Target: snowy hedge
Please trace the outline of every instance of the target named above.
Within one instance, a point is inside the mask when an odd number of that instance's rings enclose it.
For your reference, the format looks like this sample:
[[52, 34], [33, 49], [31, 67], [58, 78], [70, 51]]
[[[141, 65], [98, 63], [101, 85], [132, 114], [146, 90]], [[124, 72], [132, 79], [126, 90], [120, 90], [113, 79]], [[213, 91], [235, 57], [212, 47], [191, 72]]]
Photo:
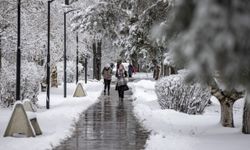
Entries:
[[[71, 83], [75, 81], [76, 77], [76, 63], [73, 61], [67, 61], [67, 83]], [[57, 63], [58, 79], [59, 84], [61, 84], [64, 80], [64, 75], [63, 70], [64, 72], [63, 66], [64, 68], [64, 64], [63, 62], [59, 62], [60, 63]], [[82, 64], [79, 63], [78, 66], [79, 72], [79, 76], [81, 75], [80, 72], [83, 68]]]
[[[43, 69], [38, 69], [38, 67], [36, 64], [25, 61], [22, 62], [21, 79], [21, 99], [29, 99], [35, 104], [38, 100], [37, 96], [39, 93], [39, 84], [41, 80], [42, 76], [42, 72], [38, 71]], [[15, 97], [16, 89], [16, 65], [10, 64], [6, 62], [5, 62], [3, 67], [2, 69], [0, 85], [1, 83], [1, 103], [6, 106], [8, 106], [14, 103], [16, 99]]]
[[184, 82], [184, 74], [178, 74], [174, 75], [171, 75], [163, 78], [158, 81], [155, 88], [158, 99], [158, 101], [162, 109], [173, 109], [182, 112], [190, 114], [193, 114], [202, 113], [208, 102], [211, 96], [210, 93], [210, 89], [201, 85], [198, 83], [189, 84]]

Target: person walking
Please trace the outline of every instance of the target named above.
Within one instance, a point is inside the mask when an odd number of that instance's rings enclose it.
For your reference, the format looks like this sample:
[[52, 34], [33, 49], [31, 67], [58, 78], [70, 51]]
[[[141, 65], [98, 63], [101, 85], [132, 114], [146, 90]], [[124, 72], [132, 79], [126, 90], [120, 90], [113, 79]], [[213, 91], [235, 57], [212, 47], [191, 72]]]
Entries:
[[153, 71], [153, 78], [156, 80], [158, 80], [160, 76], [160, 67], [157, 63], [157, 61], [155, 58], [153, 61], [152, 59], [153, 66], [154, 64]]
[[134, 73], [134, 68], [131, 63], [129, 63], [128, 68], [128, 74], [129, 78], [131, 78], [133, 73]]
[[123, 101], [124, 95], [124, 91], [127, 90], [128, 90], [127, 82], [125, 78], [126, 76], [127, 78], [127, 74], [125, 69], [122, 63], [121, 62], [120, 60], [117, 64], [116, 76], [117, 78], [116, 90], [118, 90], [119, 100], [122, 101]]
[[106, 95], [106, 88], [109, 96], [110, 94], [110, 85], [112, 77], [112, 70], [109, 64], [106, 64], [102, 71], [102, 75], [104, 80], [104, 95]]

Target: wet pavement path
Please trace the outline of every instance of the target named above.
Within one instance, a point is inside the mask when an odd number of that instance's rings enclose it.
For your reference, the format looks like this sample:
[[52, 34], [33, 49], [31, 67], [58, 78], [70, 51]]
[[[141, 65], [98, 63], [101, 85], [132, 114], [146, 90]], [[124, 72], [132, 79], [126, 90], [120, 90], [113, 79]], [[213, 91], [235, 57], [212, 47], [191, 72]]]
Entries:
[[118, 97], [117, 91], [114, 90], [114, 87], [111, 88], [110, 96], [101, 96], [101, 100], [97, 103], [81, 114], [80, 121], [76, 123], [75, 128], [74, 135], [66, 140], [61, 143], [63, 144], [53, 149], [58, 150], [139, 150], [144, 149], [145, 144], [149, 134], [138, 122], [133, 113], [133, 108], [131, 98], [131, 91], [127, 91], [123, 102], [119, 102]]

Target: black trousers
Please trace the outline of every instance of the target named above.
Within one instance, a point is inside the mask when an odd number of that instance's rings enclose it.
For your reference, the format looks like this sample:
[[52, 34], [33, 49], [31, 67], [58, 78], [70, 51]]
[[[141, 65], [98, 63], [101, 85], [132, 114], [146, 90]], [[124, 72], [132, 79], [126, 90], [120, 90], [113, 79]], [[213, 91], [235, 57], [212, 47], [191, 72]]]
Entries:
[[110, 89], [110, 86], [111, 80], [104, 79], [104, 89], [105, 93], [107, 88], [109, 93]]
[[124, 98], [124, 87], [122, 86], [118, 86], [118, 92], [119, 98]]

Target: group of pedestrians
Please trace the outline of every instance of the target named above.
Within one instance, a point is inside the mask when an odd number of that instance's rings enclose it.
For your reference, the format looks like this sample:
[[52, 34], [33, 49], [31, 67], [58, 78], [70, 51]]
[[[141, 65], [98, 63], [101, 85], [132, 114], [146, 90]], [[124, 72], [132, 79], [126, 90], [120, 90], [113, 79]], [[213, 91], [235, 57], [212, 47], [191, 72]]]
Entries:
[[[124, 95], [124, 91], [128, 90], [129, 88], [127, 84], [126, 76], [132, 77], [132, 75], [134, 71], [133, 67], [130, 63], [128, 67], [128, 73], [125, 69], [124, 64], [123, 66], [122, 61], [118, 61], [116, 66], [116, 70], [115, 75], [117, 79], [115, 90], [119, 91], [118, 92], [120, 102], [121, 101], [123, 101]], [[106, 64], [102, 71], [102, 75], [104, 80], [104, 95], [110, 95], [110, 86], [112, 78], [113, 73], [113, 69], [112, 65], [108, 64]]]

